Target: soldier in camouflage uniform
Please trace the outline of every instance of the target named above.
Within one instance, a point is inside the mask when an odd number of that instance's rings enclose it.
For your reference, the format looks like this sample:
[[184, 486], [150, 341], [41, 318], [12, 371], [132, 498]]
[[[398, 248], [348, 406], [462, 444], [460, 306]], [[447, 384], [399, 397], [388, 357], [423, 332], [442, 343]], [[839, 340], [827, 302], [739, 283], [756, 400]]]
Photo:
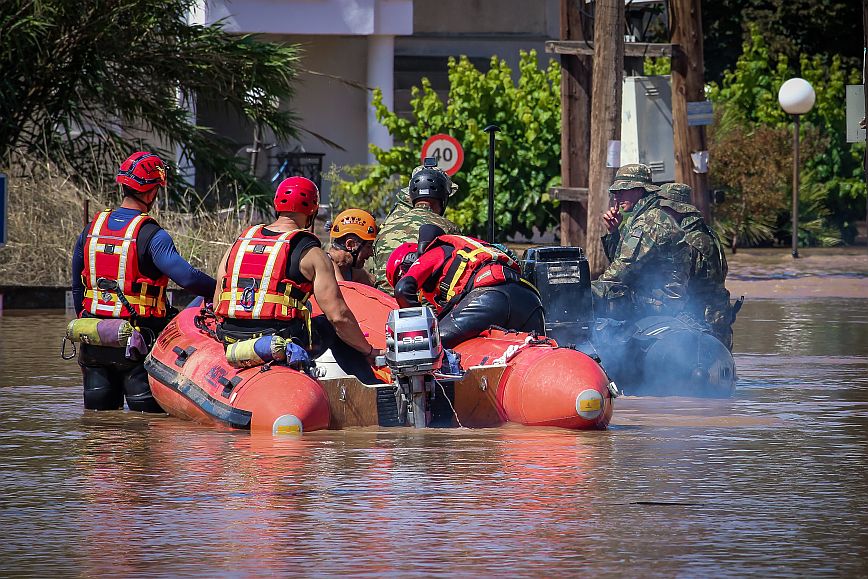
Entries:
[[734, 314], [730, 301], [730, 295], [725, 286], [728, 267], [723, 246], [714, 230], [707, 225], [698, 209], [690, 203], [692, 190], [688, 185], [680, 183], [663, 184], [659, 193], [661, 197], [660, 206], [675, 217], [685, 234], [685, 240], [691, 251], [691, 267], [688, 288], [687, 313], [695, 320], [707, 324], [713, 334], [731, 350], [732, 346], [732, 325]]
[[603, 218], [609, 232], [602, 240], [610, 265], [592, 285], [595, 301], [595, 309], [600, 316], [618, 319], [634, 319], [650, 315], [678, 315], [687, 305], [687, 287], [691, 264], [691, 251], [685, 240], [685, 234], [674, 215], [660, 206], [659, 187], [652, 184], [650, 168], [640, 164], [630, 164], [620, 168], [609, 190], [614, 202]]
[[402, 191], [398, 204], [382, 224], [374, 244], [372, 271], [377, 289], [391, 293], [392, 289], [386, 279], [386, 264], [391, 253], [403, 242], [416, 242], [420, 227], [425, 224], [433, 224], [439, 226], [448, 234], [461, 234], [458, 227], [443, 216], [449, 196], [454, 192], [455, 186], [446, 174], [441, 169], [421, 166], [414, 170], [408, 188]]

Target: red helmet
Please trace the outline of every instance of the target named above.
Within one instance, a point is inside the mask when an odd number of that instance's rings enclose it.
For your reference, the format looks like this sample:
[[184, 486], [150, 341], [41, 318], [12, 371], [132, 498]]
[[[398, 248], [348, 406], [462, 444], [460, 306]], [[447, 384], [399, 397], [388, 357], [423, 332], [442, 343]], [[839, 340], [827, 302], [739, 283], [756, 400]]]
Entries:
[[147, 192], [157, 186], [166, 187], [166, 169], [162, 160], [157, 156], [148, 152], [139, 151], [132, 154], [121, 164], [116, 179], [117, 183], [128, 186], [133, 189], [140, 192]]
[[386, 269], [386, 277], [390, 286], [394, 288], [400, 279], [406, 272], [416, 259], [418, 246], [417, 243], [405, 242], [398, 246], [390, 255], [387, 260]]
[[274, 207], [277, 212], [286, 212], [301, 213], [309, 217], [317, 213], [319, 206], [319, 190], [314, 182], [304, 177], [295, 176], [283, 180], [277, 188], [274, 199]]

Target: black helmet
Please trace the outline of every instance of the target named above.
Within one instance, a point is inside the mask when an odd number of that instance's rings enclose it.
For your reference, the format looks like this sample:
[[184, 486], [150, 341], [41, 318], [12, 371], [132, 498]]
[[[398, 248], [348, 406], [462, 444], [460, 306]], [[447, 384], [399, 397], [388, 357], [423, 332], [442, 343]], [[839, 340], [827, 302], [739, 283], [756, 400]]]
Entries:
[[437, 169], [425, 168], [416, 173], [411, 179], [409, 185], [409, 190], [410, 200], [414, 205], [417, 200], [424, 199], [435, 199], [441, 202], [441, 206], [445, 210], [450, 193], [450, 188], [449, 181], [445, 173]]

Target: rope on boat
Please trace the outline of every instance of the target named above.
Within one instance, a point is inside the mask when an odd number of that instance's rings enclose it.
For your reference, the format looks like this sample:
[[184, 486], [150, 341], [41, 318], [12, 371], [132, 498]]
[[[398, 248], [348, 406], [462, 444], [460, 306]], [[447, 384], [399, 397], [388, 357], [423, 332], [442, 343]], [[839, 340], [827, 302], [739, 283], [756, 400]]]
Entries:
[[212, 320], [216, 328], [217, 318], [212, 308], [209, 304], [205, 304], [201, 307], [199, 315], [194, 317], [194, 323], [195, 327], [215, 340], [220, 341], [217, 335], [216, 330], [212, 329], [208, 323], [209, 320]]
[[544, 336], [540, 336], [535, 333], [532, 333], [527, 336], [522, 344], [512, 344], [505, 350], [502, 356], [496, 359], [491, 362], [492, 365], [504, 365], [516, 355], [520, 351], [528, 347], [543, 345], [553, 345], [553, 342], [548, 338]]
[[464, 428], [453, 405], [447, 394], [443, 385], [440, 381], [435, 379], [436, 384], [439, 386], [443, 395], [447, 401], [459, 427], [460, 428]]

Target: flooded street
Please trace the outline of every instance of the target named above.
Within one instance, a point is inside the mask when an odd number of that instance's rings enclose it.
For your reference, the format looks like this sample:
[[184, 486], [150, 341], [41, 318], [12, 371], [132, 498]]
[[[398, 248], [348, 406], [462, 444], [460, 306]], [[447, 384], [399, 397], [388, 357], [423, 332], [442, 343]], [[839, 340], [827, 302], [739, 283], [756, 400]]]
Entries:
[[732, 576], [753, 575], [863, 576], [868, 574], [868, 299], [747, 301], [737, 323], [735, 341], [739, 383], [734, 399], [626, 398], [618, 399], [611, 429], [601, 433], [515, 427], [484, 430], [378, 430], [323, 432], [276, 438], [213, 429], [169, 417], [82, 411], [79, 367], [59, 359], [60, 338], [67, 319], [62, 313], [8, 313], [0, 319], [0, 409], [0, 474], [4, 491], [0, 511], [5, 528], [0, 554], [4, 576], [356, 575], [661, 576]]

